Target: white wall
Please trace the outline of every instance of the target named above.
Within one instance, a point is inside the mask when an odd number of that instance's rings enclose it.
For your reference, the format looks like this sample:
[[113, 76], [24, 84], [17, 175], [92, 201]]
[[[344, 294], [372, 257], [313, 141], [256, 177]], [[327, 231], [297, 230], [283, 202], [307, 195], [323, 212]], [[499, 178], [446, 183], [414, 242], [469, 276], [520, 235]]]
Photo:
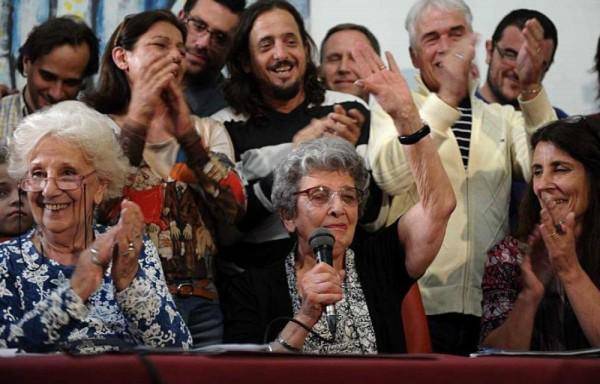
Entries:
[[[596, 100], [597, 88], [596, 74], [591, 72], [597, 41], [600, 34], [600, 0], [505, 0], [501, 1], [485, 0], [466, 0], [474, 16], [474, 30], [482, 35], [478, 44], [477, 61], [483, 77], [487, 72], [485, 61], [484, 41], [491, 37], [495, 27], [502, 17], [513, 9], [522, 8], [536, 9], [547, 15], [555, 24], [558, 30], [558, 47], [554, 63], [547, 74], [544, 83], [550, 95], [553, 104], [563, 109], [570, 114], [589, 113], [600, 110], [600, 101]], [[411, 73], [412, 66], [408, 53], [408, 35], [404, 28], [405, 16], [414, 0], [311, 0], [310, 31], [318, 46], [326, 32], [331, 26], [344, 22], [352, 22], [365, 25], [376, 35], [384, 51], [388, 50], [393, 53], [405, 73]]]

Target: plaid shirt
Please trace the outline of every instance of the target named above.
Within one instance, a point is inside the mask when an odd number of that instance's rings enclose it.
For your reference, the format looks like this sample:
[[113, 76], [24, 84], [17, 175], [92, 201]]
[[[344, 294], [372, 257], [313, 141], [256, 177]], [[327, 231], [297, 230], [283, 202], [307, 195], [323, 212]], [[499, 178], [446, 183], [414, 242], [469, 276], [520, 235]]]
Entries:
[[18, 94], [8, 95], [4, 97], [0, 100], [0, 140], [9, 140], [14, 130], [19, 123], [28, 113], [25, 101], [23, 97], [24, 88]]

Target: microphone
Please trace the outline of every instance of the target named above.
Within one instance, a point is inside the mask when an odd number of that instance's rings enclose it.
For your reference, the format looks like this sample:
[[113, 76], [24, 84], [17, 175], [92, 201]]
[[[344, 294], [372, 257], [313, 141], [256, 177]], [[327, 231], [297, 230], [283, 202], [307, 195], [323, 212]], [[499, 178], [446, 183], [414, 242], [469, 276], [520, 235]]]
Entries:
[[[317, 260], [319, 263], [324, 262], [332, 266], [333, 264], [333, 257], [332, 252], [335, 241], [334, 237], [328, 229], [321, 227], [313, 231], [309, 238], [309, 243]], [[335, 306], [333, 303], [326, 306], [326, 319], [331, 334], [335, 338], [337, 323], [337, 318]]]

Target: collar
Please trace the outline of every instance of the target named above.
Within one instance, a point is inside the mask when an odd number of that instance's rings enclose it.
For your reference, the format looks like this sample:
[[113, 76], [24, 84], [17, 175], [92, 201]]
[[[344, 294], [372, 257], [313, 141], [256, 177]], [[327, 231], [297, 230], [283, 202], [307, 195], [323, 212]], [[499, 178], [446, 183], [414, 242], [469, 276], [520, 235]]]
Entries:
[[26, 85], [25, 85], [19, 94], [19, 100], [21, 107], [21, 112], [23, 117], [27, 116], [28, 115], [34, 111], [30, 111], [28, 107], [25, 99], [25, 95]]
[[[425, 96], [428, 96], [431, 92], [427, 87], [421, 77], [419, 73], [415, 75], [416, 86], [414, 90], [415, 93]], [[479, 85], [479, 80], [470, 76], [469, 81], [469, 93], [472, 99], [478, 89]]]

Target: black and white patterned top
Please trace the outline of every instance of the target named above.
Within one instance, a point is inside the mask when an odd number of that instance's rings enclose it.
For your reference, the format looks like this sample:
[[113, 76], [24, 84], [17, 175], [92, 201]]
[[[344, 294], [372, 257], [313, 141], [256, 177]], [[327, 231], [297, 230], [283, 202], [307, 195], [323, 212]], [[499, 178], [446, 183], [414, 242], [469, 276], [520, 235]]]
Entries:
[[[345, 278], [343, 284], [343, 298], [336, 303], [337, 325], [335, 339], [333, 339], [326, 321], [326, 316], [322, 315], [318, 322], [311, 329], [323, 338], [323, 340], [312, 334], [308, 335], [304, 343], [303, 352], [328, 354], [335, 353], [346, 353], [373, 354], [377, 353], [377, 345], [375, 332], [354, 261], [354, 252], [348, 248], [345, 255]], [[297, 285], [295, 269], [295, 252], [291, 251], [286, 259], [285, 266], [290, 296], [292, 301], [293, 313], [298, 313], [301, 306], [301, 300], [297, 290]]]
[[[33, 229], [22, 237], [21, 245], [17, 239], [0, 244], [0, 348], [17, 348], [31, 352], [46, 352], [66, 349], [81, 353], [94, 353], [113, 349], [117, 346], [183, 347], [187, 349], [191, 344], [191, 336], [176, 308], [166, 286], [157, 250], [149, 239], [145, 239], [139, 261], [140, 265], [136, 276], [130, 286], [117, 293], [111, 277], [111, 266], [105, 272], [102, 284], [84, 303], [70, 286], [70, 279], [76, 267], [62, 265], [40, 254], [32, 243]], [[96, 234], [105, 231], [105, 227], [95, 226]]]
[[468, 166], [469, 153], [472, 123], [472, 109], [470, 101], [470, 98], [465, 98], [458, 108], [460, 112], [460, 117], [451, 128], [454, 134], [461, 153], [461, 157], [466, 170]]

